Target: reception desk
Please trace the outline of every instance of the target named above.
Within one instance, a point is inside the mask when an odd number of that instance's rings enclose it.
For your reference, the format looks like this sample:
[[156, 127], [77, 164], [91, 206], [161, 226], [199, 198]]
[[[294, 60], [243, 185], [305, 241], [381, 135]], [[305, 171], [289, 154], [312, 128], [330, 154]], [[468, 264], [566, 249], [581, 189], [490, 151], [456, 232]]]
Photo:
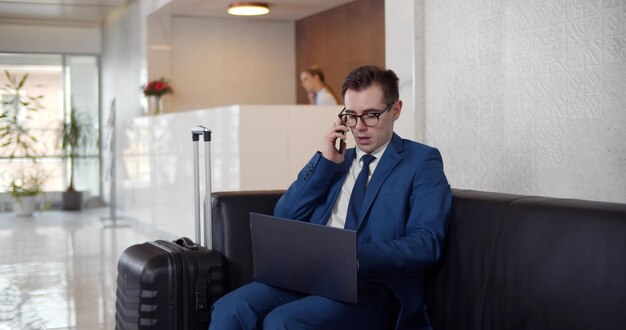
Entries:
[[[158, 230], [176, 236], [194, 237], [193, 164], [193, 151], [191, 139], [191, 127], [202, 125], [212, 130], [211, 152], [212, 191], [230, 191], [272, 189], [286, 189], [309, 159], [319, 148], [327, 131], [331, 126], [340, 110], [340, 106], [233, 105], [224, 107], [136, 118], [125, 125], [118, 149], [118, 198], [124, 215], [141, 223], [153, 226]], [[204, 167], [201, 163], [201, 195], [204, 196]], [[204, 148], [201, 141], [200, 156], [204, 162]], [[348, 145], [353, 146], [354, 142], [349, 140]]]

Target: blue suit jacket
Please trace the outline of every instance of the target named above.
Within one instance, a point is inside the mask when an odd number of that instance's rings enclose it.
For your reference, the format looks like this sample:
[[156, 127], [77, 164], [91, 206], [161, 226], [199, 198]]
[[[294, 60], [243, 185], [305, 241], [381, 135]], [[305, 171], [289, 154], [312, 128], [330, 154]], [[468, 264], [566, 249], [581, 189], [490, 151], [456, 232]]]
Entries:
[[[452, 197], [450, 188], [444, 173], [440, 153], [434, 148], [408, 140], [404, 140], [395, 134], [379, 162], [368, 184], [357, 231], [357, 250], [359, 265], [359, 281], [375, 281], [389, 287], [398, 300], [400, 309], [395, 329], [421, 329], [430, 327], [423, 296], [423, 284], [424, 270], [439, 259], [446, 232]], [[320, 224], [326, 224], [356, 153], [353, 147], [347, 151], [344, 163], [336, 164], [325, 159], [318, 151], [300, 173], [297, 178], [277, 204], [273, 213], [277, 216]]]

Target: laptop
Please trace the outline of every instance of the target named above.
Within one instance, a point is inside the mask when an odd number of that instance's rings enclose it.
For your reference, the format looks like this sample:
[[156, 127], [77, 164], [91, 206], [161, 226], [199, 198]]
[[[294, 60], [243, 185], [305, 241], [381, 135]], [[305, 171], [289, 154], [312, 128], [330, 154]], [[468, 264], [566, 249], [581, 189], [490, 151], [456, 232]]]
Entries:
[[318, 295], [348, 303], [357, 303], [357, 268], [356, 245], [356, 232], [322, 225], [308, 223], [255, 213], [250, 213], [254, 276], [256, 281], [282, 288], [314, 295]]

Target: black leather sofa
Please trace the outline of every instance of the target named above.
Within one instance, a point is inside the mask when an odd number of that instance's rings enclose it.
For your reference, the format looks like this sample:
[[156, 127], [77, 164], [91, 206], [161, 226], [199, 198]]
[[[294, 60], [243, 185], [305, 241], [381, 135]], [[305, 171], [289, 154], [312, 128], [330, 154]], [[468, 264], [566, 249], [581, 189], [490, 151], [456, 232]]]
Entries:
[[[430, 318], [435, 329], [626, 329], [626, 204], [596, 202], [580, 200], [525, 196], [453, 189], [453, 200], [450, 226], [442, 260], [428, 271], [426, 286]], [[228, 289], [232, 290], [253, 280], [249, 220], [249, 212], [272, 213], [275, 204], [284, 191], [214, 192], [212, 213], [214, 249], [224, 254], [227, 260]]]

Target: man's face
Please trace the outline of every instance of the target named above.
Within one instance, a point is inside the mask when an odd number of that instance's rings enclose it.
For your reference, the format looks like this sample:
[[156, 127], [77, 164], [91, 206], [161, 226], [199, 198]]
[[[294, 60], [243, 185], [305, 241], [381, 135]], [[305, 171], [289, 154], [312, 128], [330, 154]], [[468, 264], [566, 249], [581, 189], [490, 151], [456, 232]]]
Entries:
[[[371, 153], [386, 143], [389, 142], [393, 134], [394, 121], [399, 117], [401, 110], [402, 102], [398, 101], [387, 111], [383, 112], [379, 117], [378, 124], [373, 127], [365, 126], [359, 117], [355, 126], [351, 127], [351, 131], [358, 147], [363, 151], [367, 153]], [[384, 103], [383, 91], [378, 84], [374, 84], [369, 87], [359, 92], [351, 90], [347, 90], [344, 96], [344, 100], [346, 108], [345, 113], [347, 114], [362, 115], [366, 113], [379, 113], [390, 105]]]

